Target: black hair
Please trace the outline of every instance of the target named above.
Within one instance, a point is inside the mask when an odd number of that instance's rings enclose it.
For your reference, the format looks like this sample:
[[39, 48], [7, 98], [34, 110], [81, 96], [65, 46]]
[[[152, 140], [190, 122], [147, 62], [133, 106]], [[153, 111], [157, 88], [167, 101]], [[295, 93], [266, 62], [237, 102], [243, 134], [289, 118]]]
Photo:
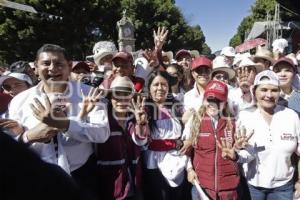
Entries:
[[172, 67], [175, 68], [182, 76], [184, 73], [184, 71], [182, 67], [176, 63], [170, 63], [172, 64], [168, 64], [166, 67], [166, 70], [168, 67]]
[[[177, 118], [181, 117], [182, 113], [182, 106], [174, 97], [171, 92], [171, 86], [176, 83], [177, 79], [174, 77], [170, 75], [165, 71], [153, 71], [149, 76], [148, 84], [147, 86], [149, 93], [150, 91], [150, 87], [153, 81], [157, 76], [161, 76], [167, 80], [169, 87], [167, 98], [165, 102], [165, 106], [167, 109], [171, 109], [172, 111], [171, 113], [173, 117]], [[156, 125], [155, 121], [157, 120], [158, 116], [154, 115], [158, 113], [158, 108], [151, 97], [150, 93], [147, 100], [147, 102], [146, 107], [148, 115], [149, 127], [151, 132], [157, 128]]]
[[64, 56], [67, 61], [71, 61], [72, 59], [71, 57], [64, 48], [58, 45], [54, 44], [45, 44], [37, 51], [36, 56], [36, 62], [38, 59], [40, 54], [44, 52], [60, 53], [64, 55]]

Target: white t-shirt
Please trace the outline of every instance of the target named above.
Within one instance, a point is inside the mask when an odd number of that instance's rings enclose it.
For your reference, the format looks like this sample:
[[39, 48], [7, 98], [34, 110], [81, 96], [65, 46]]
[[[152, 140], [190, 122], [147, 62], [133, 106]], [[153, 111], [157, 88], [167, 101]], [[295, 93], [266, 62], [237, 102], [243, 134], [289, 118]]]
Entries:
[[245, 126], [248, 135], [254, 129], [254, 133], [249, 142], [250, 146], [246, 149], [239, 152], [239, 162], [244, 163], [243, 166], [246, 178], [249, 184], [258, 187], [269, 188], [273, 188], [282, 186], [292, 179], [294, 172], [294, 167], [291, 163], [291, 154], [296, 151], [300, 140], [299, 133], [300, 135], [299, 120], [298, 115], [291, 109], [280, 106], [276, 106], [271, 123], [269, 126], [260, 112], [258, 108], [254, 107], [240, 112], [238, 122], [237, 121], [238, 127]]
[[183, 102], [185, 111], [191, 108], [192, 108], [196, 111], [201, 107], [203, 102], [204, 96], [204, 94], [199, 92], [197, 88], [196, 83], [193, 88], [184, 95], [184, 100]]

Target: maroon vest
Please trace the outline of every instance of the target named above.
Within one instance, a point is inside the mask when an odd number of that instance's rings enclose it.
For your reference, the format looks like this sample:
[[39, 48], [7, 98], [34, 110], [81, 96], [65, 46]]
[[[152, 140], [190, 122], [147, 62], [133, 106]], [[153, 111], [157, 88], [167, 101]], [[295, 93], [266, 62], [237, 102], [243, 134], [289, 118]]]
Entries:
[[[217, 146], [216, 139], [220, 140], [221, 137], [225, 137], [225, 135], [226, 119], [219, 119], [218, 124], [216, 130], [214, 128], [211, 120], [207, 115], [202, 121], [197, 143], [196, 147], [194, 149], [193, 162], [193, 166], [200, 182], [201, 186], [215, 191], [216, 192], [227, 190], [235, 189], [239, 182], [239, 173], [237, 163], [234, 161], [227, 159], [226, 160], [221, 157], [221, 150]], [[226, 134], [226, 136], [231, 138], [234, 143], [234, 133], [235, 129], [234, 122], [232, 122], [233, 126], [233, 132]]]
[[[97, 144], [97, 159], [98, 169], [99, 191], [102, 198], [107, 200], [114, 199], [120, 200], [126, 198], [130, 190], [139, 190], [141, 183], [141, 165], [139, 160], [140, 156], [140, 147], [135, 144], [131, 138], [130, 129], [135, 127], [132, 122], [128, 123], [127, 130], [125, 131], [119, 126], [117, 122], [112, 116], [110, 111], [108, 118], [110, 126], [111, 134], [109, 138], [105, 143], [101, 144]], [[129, 170], [132, 178], [132, 182], [136, 189], [130, 187]]]

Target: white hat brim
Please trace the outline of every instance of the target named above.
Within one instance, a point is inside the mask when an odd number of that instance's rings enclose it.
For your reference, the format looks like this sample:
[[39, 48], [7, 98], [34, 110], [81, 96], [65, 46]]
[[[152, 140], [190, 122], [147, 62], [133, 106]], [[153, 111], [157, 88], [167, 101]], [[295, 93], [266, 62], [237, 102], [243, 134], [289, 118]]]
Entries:
[[99, 66], [100, 64], [100, 60], [106, 56], [109, 55], [113, 55], [117, 52], [113, 52], [104, 50], [105, 51], [100, 51], [96, 54], [93, 55], [93, 58], [96, 65]]
[[211, 74], [218, 71], [222, 71], [227, 73], [229, 77], [229, 79], [233, 79], [236, 75], [236, 73], [233, 69], [226, 67], [220, 67], [213, 69], [211, 73]]

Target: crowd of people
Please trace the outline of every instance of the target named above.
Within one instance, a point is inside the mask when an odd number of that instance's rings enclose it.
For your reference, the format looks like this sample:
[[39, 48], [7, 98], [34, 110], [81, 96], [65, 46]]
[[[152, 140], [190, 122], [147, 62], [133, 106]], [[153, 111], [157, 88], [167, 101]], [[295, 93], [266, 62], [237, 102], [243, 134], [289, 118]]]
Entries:
[[[257, 46], [255, 53], [236, 53], [233, 47], [224, 47], [219, 55], [212, 59], [190, 50], [182, 49], [175, 53], [163, 51], [163, 46], [167, 39], [168, 31], [164, 26], [153, 33], [154, 47], [137, 53], [118, 51], [113, 42], [101, 41], [94, 45], [93, 55], [87, 57], [87, 61], [74, 61], [64, 48], [55, 44], [44, 44], [37, 52], [33, 62], [17, 61], [6, 68], [0, 66], [0, 121], [1, 135], [10, 136], [3, 139], [7, 144], [22, 145], [31, 150], [43, 161], [59, 169], [45, 171], [48, 175], [46, 180], [44, 175], [30, 177], [28, 181], [49, 185], [50, 177], [60, 177], [57, 185], [60, 189], [65, 186], [67, 192], [81, 199], [128, 200], [158, 200], [203, 199], [226, 200], [244, 199], [263, 200], [289, 200], [298, 198], [300, 194], [299, 158], [300, 152], [300, 80], [298, 72], [300, 65], [300, 54], [286, 54], [287, 42], [284, 38], [275, 40], [270, 50], [265, 46]], [[21, 160], [15, 153], [13, 158], [21, 163], [7, 161], [7, 169], [27, 172], [25, 167], [33, 159]], [[10, 179], [12, 185], [20, 179]], [[5, 194], [8, 200], [15, 194]], [[40, 174], [47, 168], [39, 167]], [[36, 192], [28, 190], [24, 192]]]

